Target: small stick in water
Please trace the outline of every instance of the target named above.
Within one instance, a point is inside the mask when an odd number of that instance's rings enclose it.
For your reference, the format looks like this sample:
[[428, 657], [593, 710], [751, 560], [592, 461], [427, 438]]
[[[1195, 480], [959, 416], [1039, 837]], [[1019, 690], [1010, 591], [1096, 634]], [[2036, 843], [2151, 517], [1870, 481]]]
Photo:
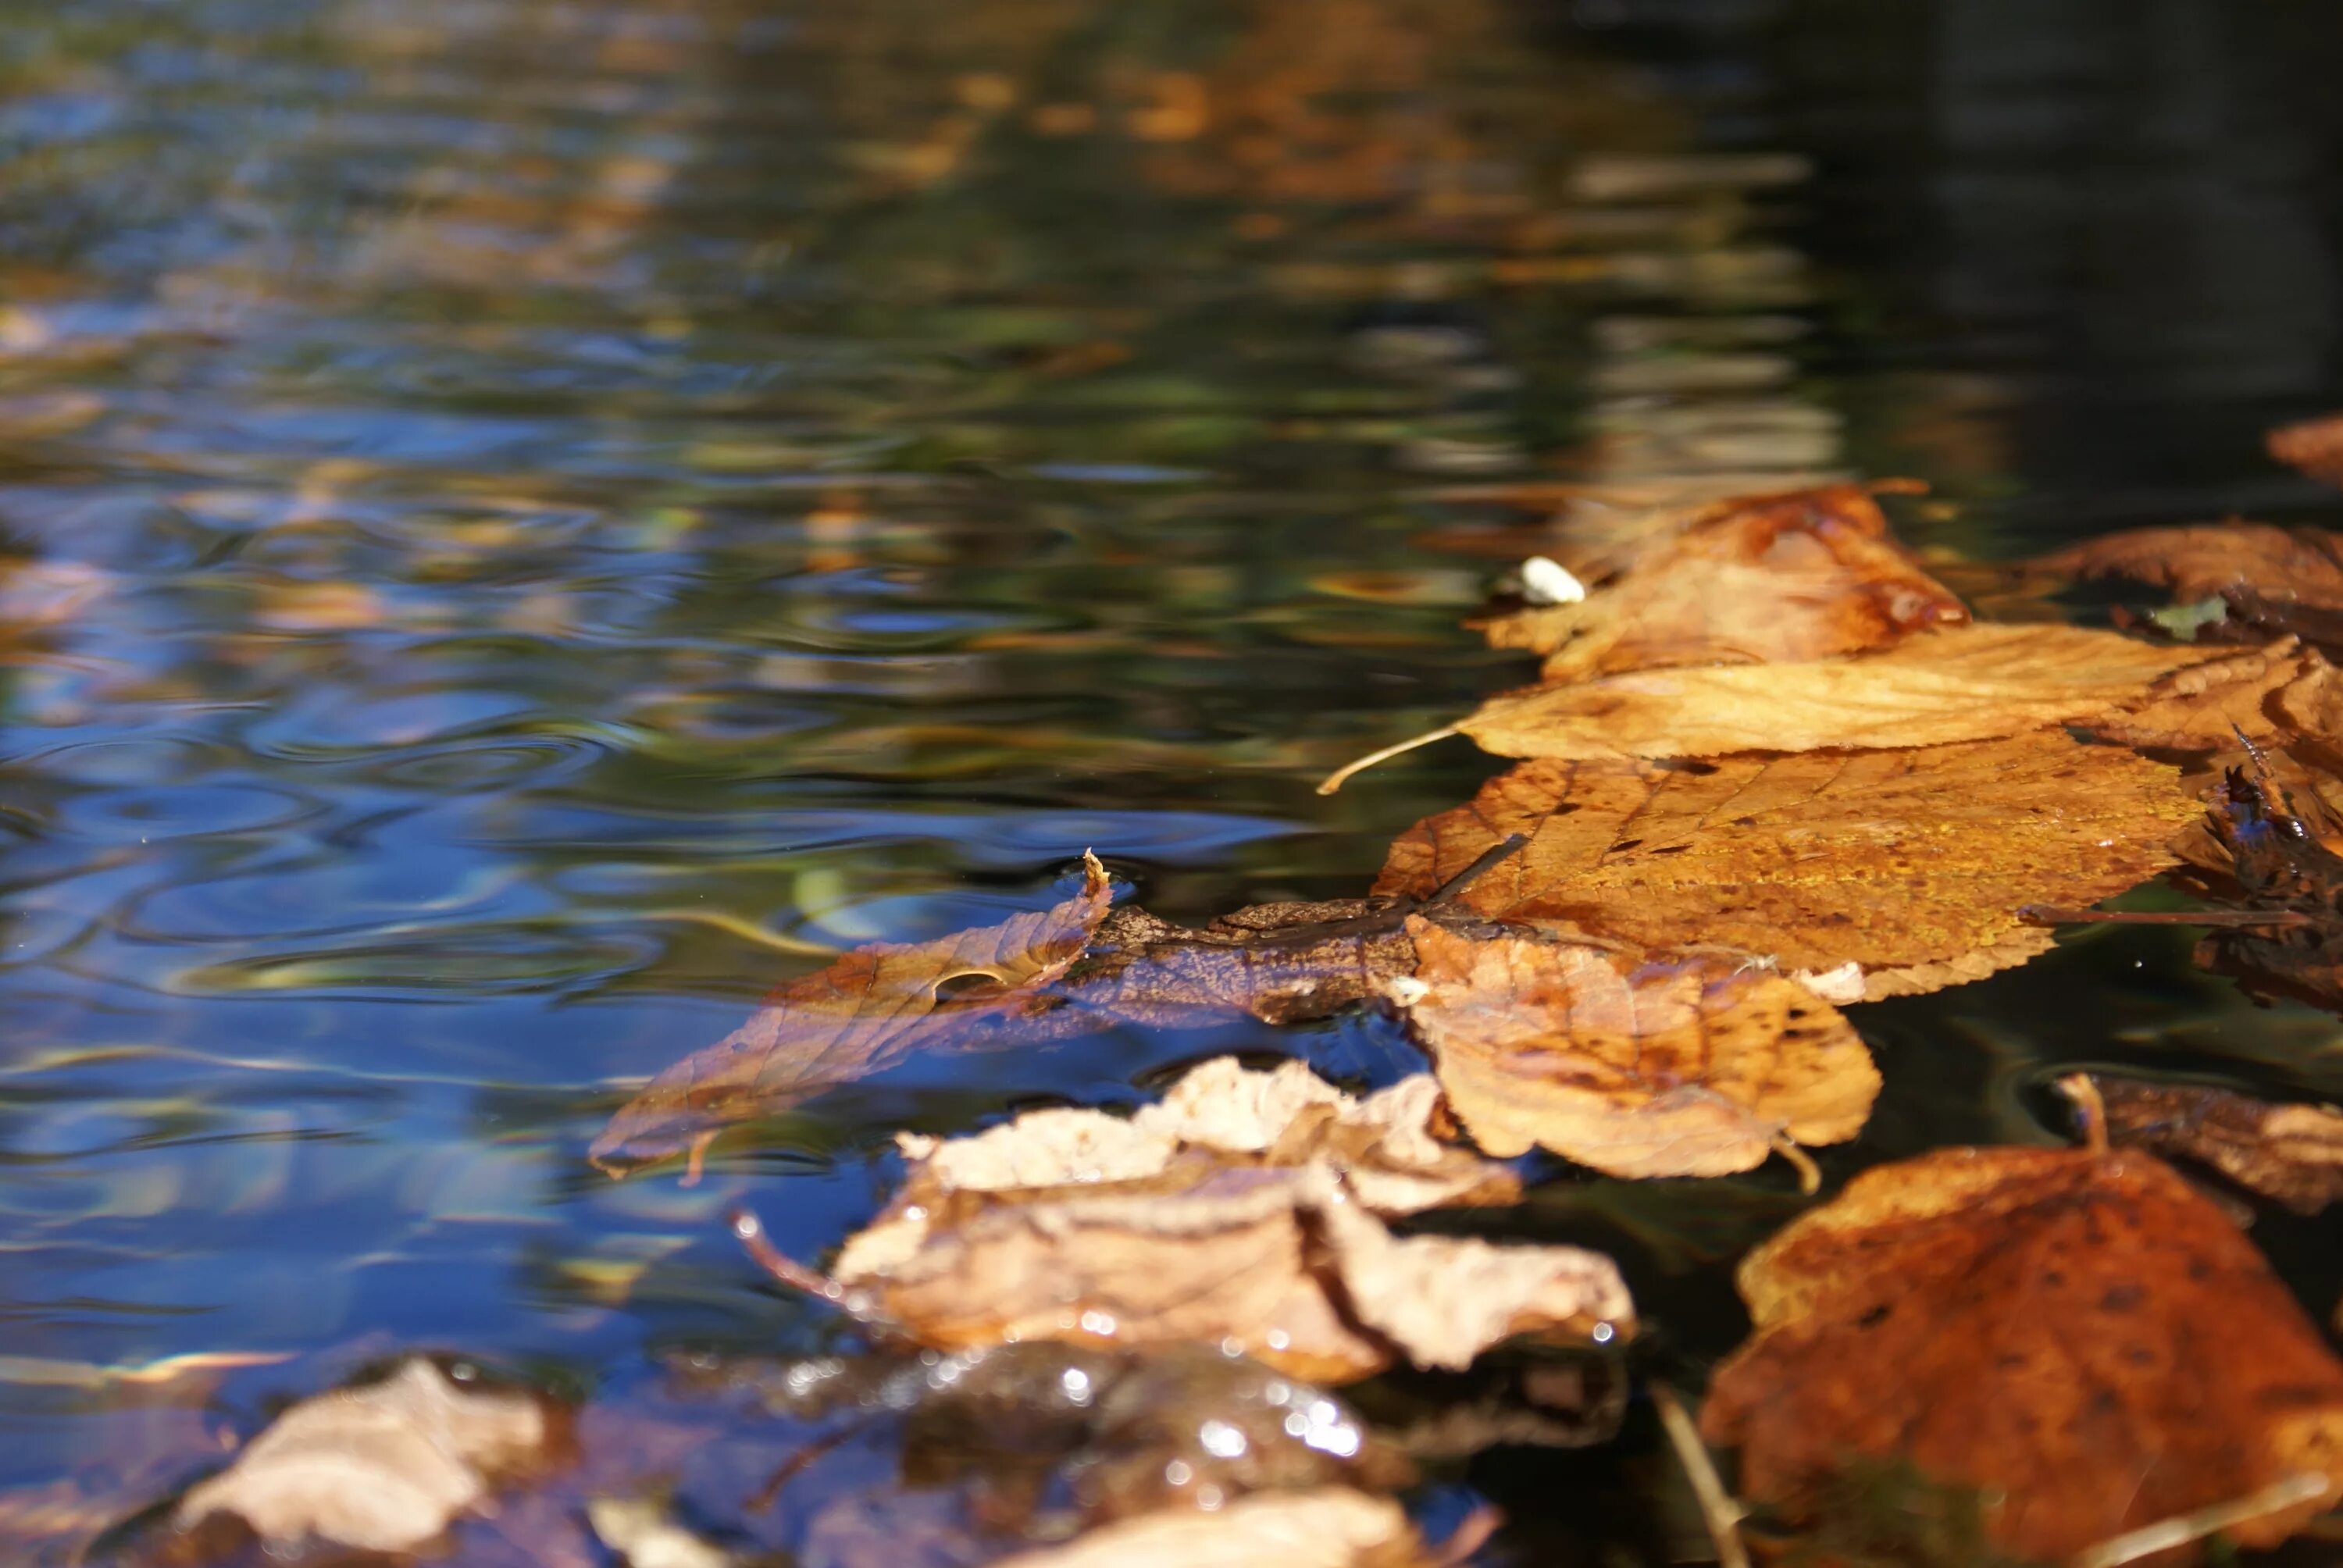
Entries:
[[2124, 1533], [2074, 1557], [2071, 1568], [2114, 1568], [2205, 1539], [2219, 1532], [2324, 1496], [2330, 1483], [2325, 1476], [2305, 1473], [2291, 1475], [2245, 1497], [2179, 1515]]
[[1717, 1555], [1718, 1568], [1751, 1568], [1751, 1562], [1738, 1530], [1746, 1510], [1726, 1490], [1692, 1421], [1672, 1388], [1654, 1382], [1649, 1391], [1665, 1432], [1692, 1488]]
[[2031, 923], [2049, 925], [2080, 924], [2190, 925], [2216, 928], [2295, 927], [2313, 923], [2308, 914], [2288, 910], [2117, 911], [2034, 905], [2022, 907], [2018, 913]]

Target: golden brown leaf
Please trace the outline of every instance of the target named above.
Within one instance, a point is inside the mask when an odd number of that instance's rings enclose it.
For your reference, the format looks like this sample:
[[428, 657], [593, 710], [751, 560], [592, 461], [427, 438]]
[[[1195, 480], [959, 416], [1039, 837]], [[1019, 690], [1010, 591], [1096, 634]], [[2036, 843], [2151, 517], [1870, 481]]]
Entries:
[[2144, 705], [2083, 726], [2093, 736], [2147, 749], [2208, 754], [2236, 748], [2239, 732], [2256, 742], [2268, 741], [2301, 726], [2288, 715], [2288, 704], [2320, 700], [2336, 671], [2320, 655], [2288, 637], [2259, 649], [2244, 650], [2177, 671], [2156, 683]]
[[407, 1551], [440, 1534], [456, 1517], [486, 1502], [492, 1474], [527, 1465], [539, 1456], [551, 1435], [545, 1408], [528, 1396], [464, 1389], [451, 1382], [431, 1362], [417, 1360], [382, 1384], [324, 1393], [295, 1406], [248, 1444], [226, 1471], [190, 1490], [176, 1511], [178, 1526], [188, 1529], [220, 1513], [238, 1516], [272, 1548], [289, 1549], [315, 1541], [376, 1553]]
[[[1042, 990], [1074, 963], [1108, 911], [1111, 896], [1104, 869], [1086, 853], [1084, 886], [1075, 897], [1051, 909], [920, 945], [871, 945], [846, 954], [823, 970], [785, 985], [740, 1030], [665, 1070], [618, 1112], [588, 1151], [594, 1162], [613, 1176], [681, 1151], [729, 1123], [778, 1114], [821, 1091], [880, 1069], [912, 1050], [964, 1048], [974, 1036], [1030, 1015], [1043, 1002]], [[972, 978], [984, 983], [944, 998], [939, 988]]]
[[2224, 523], [2125, 530], [2102, 536], [2039, 558], [2037, 565], [2053, 572], [2087, 578], [2120, 577], [2167, 588], [2184, 600], [2243, 591], [2327, 608], [2343, 608], [2343, 538], [2325, 530], [2232, 521]]
[[2326, 1481], [2320, 1495], [2233, 1529], [2242, 1544], [2278, 1541], [2343, 1493], [2343, 1368], [2257, 1251], [2213, 1204], [2148, 1154], [2004, 1148], [1946, 1150], [1865, 1173], [1835, 1200], [1794, 1222], [1744, 1261], [1737, 1280], [1755, 1322], [1752, 1337], [1716, 1371], [1702, 1425], [1710, 1441], [1742, 1449], [1742, 1492], [1799, 1515], [1850, 1462], [1906, 1462], [1929, 1477], [1987, 1493], [1989, 1532], [2007, 1551], [2057, 1559], [2157, 1519], [2247, 1496], [2300, 1472]]
[[2155, 1083], [2101, 1077], [2093, 1080], [2104, 1105], [2107, 1133], [2114, 1142], [2194, 1159], [2302, 1214], [2315, 1213], [2343, 1196], [2343, 1111], [2328, 1106], [2271, 1103], [2211, 1086]]
[[1483, 749], [1502, 755], [1552, 758], [1713, 757], [1739, 752], [1899, 749], [1996, 738], [2072, 720], [2096, 719], [2147, 701], [2153, 683], [2178, 669], [2220, 658], [2225, 651], [2147, 643], [2107, 632], [2053, 624], [1950, 627], [1912, 638], [1884, 652], [1855, 658], [1634, 672], [1572, 685], [1534, 687], [1494, 697], [1456, 726]]
[[1881, 1081], [1860, 1039], [1836, 1010], [1791, 979], [1715, 954], [1655, 954], [1623, 959], [1598, 948], [1508, 936], [1475, 940], [1418, 920], [1410, 926], [1421, 961], [1405, 1010], [1432, 1051], [1449, 1102], [1480, 1147], [1498, 1156], [1517, 1155], [1535, 1144], [1617, 1177], [1721, 1175], [1755, 1168], [1782, 1139], [1819, 1145], [1851, 1139], [1866, 1121]]
[[[1123, 1124], [1089, 1111], [1038, 1111], [967, 1141], [905, 1143], [915, 1162], [903, 1191], [874, 1222], [850, 1241], [833, 1269], [839, 1285], [925, 1343], [953, 1350], [1037, 1339], [1140, 1345], [1190, 1342], [1238, 1346], [1298, 1376], [1345, 1382], [1380, 1371], [1400, 1354], [1425, 1365], [1462, 1365], [1505, 1333], [1536, 1332], [1577, 1338], [1631, 1331], [1633, 1308], [1609, 1261], [1572, 1248], [1494, 1249], [1438, 1237], [1393, 1240], [1375, 1216], [1439, 1204], [1507, 1201], [1519, 1191], [1508, 1172], [1431, 1141], [1432, 1082], [1421, 1077], [1361, 1102], [1334, 1092], [1297, 1064], [1273, 1074], [1244, 1072], [1232, 1060], [1198, 1069], [1155, 1113]], [[1448, 1296], [1468, 1263], [1478, 1285], [1472, 1314], [1453, 1311]]]
[[1966, 608], [1896, 544], [1868, 492], [1842, 486], [1712, 508], [1680, 534], [1644, 554], [1624, 577], [1580, 603], [1525, 608], [1486, 623], [1490, 644], [1547, 654], [1542, 678], [1555, 683], [1642, 668], [1714, 663], [1765, 663], [1815, 659], [1886, 648], [1922, 628], [1966, 621]]
[[998, 1568], [1430, 1568], [1432, 1560], [1397, 1503], [1345, 1488], [1255, 1493], [1210, 1512], [1194, 1509], [1170, 1509], [1094, 1530], [1064, 1546], [1021, 1553], [1002, 1561]]
[[2311, 477], [2331, 483], [2343, 484], [2343, 416], [2328, 414], [2273, 428], [2266, 436], [2266, 447], [2273, 457]]
[[2114, 748], [2087, 746], [2053, 729], [2001, 740], [1902, 751], [1725, 759], [1714, 763], [1531, 761], [1488, 783], [1470, 805], [1424, 819], [1394, 841], [1377, 892], [1424, 895], [1514, 832], [1529, 841], [1464, 890], [1457, 903], [1491, 918], [1557, 921], [1642, 947], [1711, 944], [1777, 959], [1785, 970], [1822, 970], [1859, 963], [1869, 999], [1959, 984], [2021, 961], [2050, 945], [2049, 932], [2024, 923], [2017, 911], [2033, 903], [2088, 903], [2130, 888], [2171, 862], [2164, 842], [2199, 809], [2174, 783], [2175, 770]]

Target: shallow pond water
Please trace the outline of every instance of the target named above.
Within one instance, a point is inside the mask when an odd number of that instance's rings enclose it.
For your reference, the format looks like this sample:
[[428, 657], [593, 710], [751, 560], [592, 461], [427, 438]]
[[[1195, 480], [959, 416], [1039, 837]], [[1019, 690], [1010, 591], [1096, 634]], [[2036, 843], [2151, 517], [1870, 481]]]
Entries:
[[[832, 1246], [884, 1192], [894, 1128], [958, 1129], [1051, 1096], [1111, 1103], [1209, 1045], [1304, 1052], [1361, 1081], [1395, 1072], [1408, 1047], [1375, 1019], [1196, 1039], [1129, 1030], [1035, 1054], [915, 1063], [719, 1148], [706, 1183], [601, 1178], [584, 1147], [631, 1084], [732, 1028], [756, 996], [844, 944], [928, 937], [1041, 903], [1087, 847], [1167, 917], [1363, 890], [1393, 835], [1495, 770], [1462, 745], [1416, 753], [1324, 799], [1311, 786], [1335, 761], [1440, 722], [1518, 671], [1456, 624], [1529, 538], [1542, 485], [1910, 473], [1936, 487], [1898, 517], [1917, 545], [1993, 557], [2116, 526], [2227, 514], [2335, 522], [2343, 504], [2259, 455], [2266, 424], [2343, 403], [2343, 110], [2326, 79], [2343, 15], [2317, 4], [1578, 0], [876, 1], [84, 0], [17, 9], [0, 46], [0, 542], [12, 556], [0, 769], [0, 1487], [160, 1497], [277, 1402], [407, 1346], [454, 1351], [587, 1389], [679, 1346], [811, 1343], [816, 1318], [744, 1265], [719, 1217], [745, 1196], [797, 1256]], [[2040, 1083], [2071, 1064], [2131, 1060], [2343, 1098], [2343, 1030], [2308, 1009], [2257, 1009], [2186, 964], [2186, 932], [2100, 932], [1992, 981], [1864, 1013], [1889, 1085], [1874, 1129], [1828, 1171], [1951, 1141], [2050, 1138]], [[1781, 1171], [1694, 1190], [1557, 1180], [1532, 1201], [1539, 1226], [1615, 1249], [1676, 1355], [1714, 1355], [1740, 1332], [1722, 1266], [1795, 1205]], [[1648, 1442], [1598, 1458], [1492, 1460], [1472, 1477], [1554, 1554], [1655, 1563], [1683, 1544], [1605, 1479], [1650, 1466]], [[2272, 1220], [2260, 1237], [2320, 1312], [2339, 1283], [2316, 1228]], [[1556, 1462], [1585, 1513], [1538, 1517]]]

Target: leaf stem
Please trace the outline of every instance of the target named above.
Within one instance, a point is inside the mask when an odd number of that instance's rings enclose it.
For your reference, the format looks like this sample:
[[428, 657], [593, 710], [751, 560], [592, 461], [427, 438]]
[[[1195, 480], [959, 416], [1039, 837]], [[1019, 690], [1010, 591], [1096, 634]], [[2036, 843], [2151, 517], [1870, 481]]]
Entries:
[[1411, 738], [1358, 758], [1338, 769], [1317, 786], [1316, 792], [1322, 795], [1330, 795], [1339, 790], [1342, 784], [1358, 773], [1378, 763], [1405, 752], [1458, 734], [1460, 729], [1451, 725]]
[[1664, 1428], [1692, 1489], [1717, 1554], [1718, 1568], [1751, 1568], [1750, 1559], [1738, 1530], [1746, 1512], [1725, 1488], [1691, 1419], [1672, 1387], [1654, 1382], [1648, 1390]]

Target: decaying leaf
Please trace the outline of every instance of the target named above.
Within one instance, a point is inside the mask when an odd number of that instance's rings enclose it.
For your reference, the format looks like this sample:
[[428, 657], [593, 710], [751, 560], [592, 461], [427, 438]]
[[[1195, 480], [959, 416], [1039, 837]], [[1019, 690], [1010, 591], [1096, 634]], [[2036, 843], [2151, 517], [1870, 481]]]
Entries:
[[1550, 920], [1642, 947], [1713, 945], [1774, 959], [1786, 970], [1827, 971], [1852, 961], [1865, 970], [1865, 996], [1875, 1000], [1982, 978], [2046, 949], [2050, 933], [2023, 923], [2018, 910], [2041, 902], [2088, 903], [2129, 889], [2172, 861], [2164, 843], [2198, 811], [2167, 768], [2111, 747], [2084, 745], [2054, 729], [2001, 740], [1908, 750], [1674, 763], [1532, 761], [1488, 783], [1470, 805], [1421, 821], [1395, 841], [1375, 890], [1419, 894], [1436, 887], [1513, 833], [1530, 839], [1458, 895], [1459, 905], [1494, 919]]
[[[1573, 1248], [1492, 1249], [1436, 1237], [1393, 1240], [1373, 1215], [1445, 1203], [1503, 1201], [1516, 1191], [1506, 1172], [1432, 1144], [1425, 1132], [1434, 1097], [1425, 1078], [1348, 1105], [1269, 1075], [1213, 1062], [1189, 1079], [1161, 1117], [1116, 1133], [1091, 1112], [1037, 1111], [971, 1141], [910, 1146], [917, 1162], [896, 1201], [843, 1250], [832, 1272], [850, 1301], [938, 1349], [960, 1349], [1040, 1339], [1135, 1345], [1191, 1342], [1237, 1347], [1296, 1375], [1339, 1382], [1374, 1373], [1402, 1355], [1427, 1366], [1462, 1366], [1499, 1337], [1523, 1332], [1604, 1342], [1632, 1331], [1634, 1310], [1610, 1261]], [[1411, 1312], [1409, 1297], [1440, 1302], [1468, 1261], [1481, 1282], [1473, 1314]], [[1474, 1249], [1503, 1253], [1500, 1266]]]
[[1023, 1553], [1003, 1560], [997, 1568], [1431, 1568], [1433, 1563], [1400, 1506], [1391, 1500], [1343, 1488], [1255, 1493], [1212, 1511], [1169, 1510], [1095, 1530], [1065, 1546]]
[[2247, 910], [2270, 917], [2269, 923], [2236, 925], [2212, 930], [2199, 943], [2195, 955], [2201, 966], [2237, 978], [2250, 995], [2294, 997], [2332, 1010], [2343, 1010], [2343, 859], [2305, 825], [2257, 755], [2250, 768], [2231, 768], [2214, 795], [2208, 820], [2215, 840], [2227, 859], [2235, 901]]
[[2292, 423], [2271, 429], [2266, 437], [2266, 447], [2273, 457], [2311, 477], [2331, 483], [2343, 484], [2343, 416], [2331, 414]]
[[2154, 1083], [2100, 1076], [2093, 1081], [2104, 1106], [2107, 1134], [2117, 1144], [2185, 1156], [2213, 1167], [2238, 1183], [2302, 1213], [2315, 1213], [2343, 1196], [2343, 1111], [2328, 1106], [2272, 1103], [2210, 1086]]
[[2343, 537], [2326, 530], [2233, 521], [2224, 523], [2125, 530], [2105, 535], [2039, 558], [2036, 565], [2055, 573], [2085, 578], [2122, 578], [2166, 588], [2181, 599], [2200, 599], [2242, 591], [2328, 608], [2343, 608]]
[[2107, 632], [2056, 624], [1955, 626], [1915, 636], [1881, 653], [1860, 658], [1633, 672], [1575, 684], [1539, 686], [1495, 696], [1455, 726], [1485, 749], [1506, 756], [1574, 759], [1713, 757], [1739, 752], [1901, 749], [1997, 738], [2068, 721], [2097, 719], [2148, 701], [2153, 684], [2178, 669], [2220, 658], [2224, 650], [2147, 643]]
[[1866, 1121], [1881, 1081], [1861, 1040], [1835, 1010], [1791, 979], [1713, 953], [1622, 957], [1597, 947], [1509, 936], [1477, 940], [1412, 921], [1420, 965], [1405, 1011], [1432, 1051], [1447, 1101], [1482, 1149], [1512, 1156], [1537, 1144], [1616, 1177], [1727, 1174], [1756, 1167], [1780, 1141], [1830, 1144], [1854, 1137]]
[[1886, 523], [1866, 490], [1842, 485], [1711, 508], [1680, 534], [1642, 554], [1632, 571], [1581, 602], [1527, 608], [1485, 623], [1490, 644], [1546, 654], [1544, 679], [1555, 682], [1643, 668], [1712, 663], [1764, 663], [1815, 659], [1886, 648], [1922, 628], [1966, 621], [1966, 609], [1890, 538]]
[[2319, 654], [2289, 638], [2178, 670], [2157, 682], [2145, 704], [2084, 726], [2095, 737], [2147, 749], [2198, 753], [2221, 752], [2236, 748], [2239, 735], [2263, 742], [2301, 727], [2288, 708], [2329, 700], [2336, 671]]
[[1752, 1337], [1715, 1372], [1702, 1425], [1708, 1440], [1742, 1450], [1742, 1492], [1799, 1516], [1849, 1462], [1907, 1462], [1925, 1475], [1984, 1492], [1994, 1541], [2023, 1555], [2060, 1559], [2129, 1529], [2180, 1513], [2249, 1496], [2299, 1472], [2323, 1479], [2316, 1497], [2234, 1527], [2242, 1544], [2278, 1541], [2343, 1493], [2343, 1368], [2256, 1251], [2215, 1206], [2149, 1154], [2004, 1148], [1947, 1150], [1868, 1171], [1751, 1254], [1737, 1277], [1755, 1324]]
[[[1044, 988], [1073, 964], [1108, 912], [1111, 896], [1104, 869], [1086, 853], [1084, 884], [1075, 897], [1054, 907], [928, 943], [868, 946], [848, 953], [820, 971], [784, 985], [739, 1030], [665, 1070], [616, 1114], [588, 1151], [595, 1163], [612, 1175], [690, 1150], [727, 1124], [778, 1114], [830, 1088], [880, 1069], [911, 1050], [963, 1048], [1045, 1004]], [[940, 987], [971, 979], [980, 983], [943, 995]]]
[[1414, 954], [1401, 928], [1402, 912], [1372, 900], [1349, 900], [1318, 903], [1279, 903], [1248, 907], [1194, 930], [1174, 926], [1138, 908], [1117, 910], [1101, 926], [1091, 950], [1064, 986], [1072, 1004], [1131, 1021], [1172, 1025], [1193, 1022], [1200, 1013], [1245, 1014], [1276, 1025], [1322, 1016], [1378, 994], [1384, 980], [1412, 970]]
[[459, 1515], [486, 1506], [494, 1477], [537, 1463], [553, 1437], [547, 1408], [527, 1395], [466, 1389], [451, 1382], [431, 1362], [417, 1359], [381, 1384], [320, 1394], [292, 1408], [245, 1448], [228, 1470], [190, 1490], [175, 1516], [180, 1528], [193, 1528], [215, 1513], [237, 1516], [272, 1548], [290, 1550], [314, 1541], [378, 1553], [410, 1550], [440, 1534]]

